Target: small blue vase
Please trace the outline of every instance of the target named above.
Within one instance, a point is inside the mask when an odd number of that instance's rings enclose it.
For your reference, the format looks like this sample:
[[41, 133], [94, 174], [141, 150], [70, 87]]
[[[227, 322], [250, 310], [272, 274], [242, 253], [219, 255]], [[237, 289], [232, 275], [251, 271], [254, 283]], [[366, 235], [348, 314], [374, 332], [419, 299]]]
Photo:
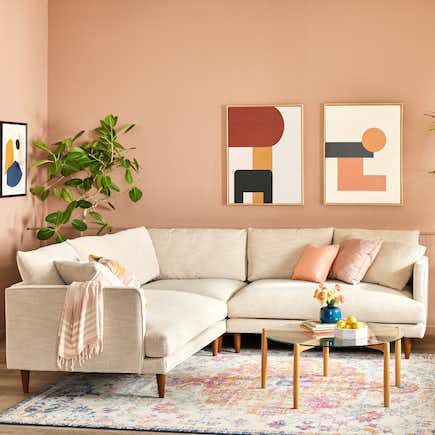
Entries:
[[341, 318], [341, 311], [339, 307], [332, 305], [334, 304], [329, 304], [326, 306], [321, 308], [320, 313], [320, 322], [323, 323], [337, 323]]

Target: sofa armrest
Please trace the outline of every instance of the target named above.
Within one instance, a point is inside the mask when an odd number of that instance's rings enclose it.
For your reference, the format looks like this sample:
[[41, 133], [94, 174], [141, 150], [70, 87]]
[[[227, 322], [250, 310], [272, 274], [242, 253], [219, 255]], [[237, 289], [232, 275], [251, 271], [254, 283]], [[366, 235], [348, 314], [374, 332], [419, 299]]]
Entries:
[[423, 303], [427, 308], [428, 304], [429, 280], [429, 261], [427, 256], [423, 256], [414, 264], [413, 273], [413, 298], [418, 301]]
[[[13, 369], [40, 370], [55, 371], [59, 370], [56, 363], [57, 359], [58, 329], [67, 287], [66, 285], [31, 285], [21, 284], [6, 288], [6, 351], [7, 367]], [[74, 371], [97, 372], [140, 373], [142, 368], [144, 355], [145, 313], [145, 303], [142, 289], [108, 287], [103, 289], [104, 295], [104, 332], [103, 353], [87, 361], [80, 367], [76, 367]]]

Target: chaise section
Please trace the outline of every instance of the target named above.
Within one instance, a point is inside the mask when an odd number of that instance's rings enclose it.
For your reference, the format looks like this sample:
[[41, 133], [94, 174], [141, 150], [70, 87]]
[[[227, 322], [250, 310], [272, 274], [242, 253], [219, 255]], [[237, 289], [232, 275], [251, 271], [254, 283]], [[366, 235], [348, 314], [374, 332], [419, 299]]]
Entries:
[[[227, 317], [227, 306], [225, 302], [195, 294], [175, 291], [145, 289], [144, 294], [147, 301], [147, 323], [145, 339], [145, 356], [153, 358], [161, 358], [174, 354], [189, 342], [211, 327]], [[212, 341], [218, 337], [212, 337]]]
[[[272, 279], [270, 280], [260, 280], [250, 284], [241, 290], [228, 302], [229, 318], [287, 319], [317, 319], [319, 315], [319, 303], [312, 297], [317, 284], [303, 281]], [[340, 284], [346, 301], [342, 308], [343, 316], [354, 315], [359, 319], [366, 322], [416, 324], [426, 322], [426, 308], [424, 304], [412, 298], [412, 294], [409, 288], [400, 291], [374, 284], [362, 283], [353, 286], [336, 281], [328, 281], [326, 285]]]
[[226, 302], [240, 289], [246, 285], [246, 282], [229, 279], [164, 279], [162, 280], [154, 281], [147, 284], [142, 287], [145, 290], [149, 289], [158, 290], [170, 290], [191, 293], [213, 298]]

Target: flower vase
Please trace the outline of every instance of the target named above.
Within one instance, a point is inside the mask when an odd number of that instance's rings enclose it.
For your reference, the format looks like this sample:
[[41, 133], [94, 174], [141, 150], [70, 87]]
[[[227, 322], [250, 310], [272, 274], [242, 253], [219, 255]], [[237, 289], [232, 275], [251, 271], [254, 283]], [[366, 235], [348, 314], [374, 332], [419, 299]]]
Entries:
[[327, 306], [322, 307], [320, 311], [320, 322], [323, 323], [337, 323], [341, 318], [341, 309], [333, 304], [328, 303]]

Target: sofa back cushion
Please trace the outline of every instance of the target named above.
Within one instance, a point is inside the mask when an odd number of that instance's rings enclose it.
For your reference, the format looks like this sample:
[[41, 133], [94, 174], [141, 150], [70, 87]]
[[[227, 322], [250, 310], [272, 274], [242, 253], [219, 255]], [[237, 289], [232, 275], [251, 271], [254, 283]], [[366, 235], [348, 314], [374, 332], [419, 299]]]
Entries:
[[339, 244], [346, 239], [364, 239], [388, 241], [393, 241], [417, 245], [419, 242], [419, 230], [389, 230], [355, 229], [350, 229], [334, 228], [333, 243], [335, 244]]
[[31, 251], [17, 251], [17, 265], [21, 276], [24, 283], [29, 284], [43, 284], [60, 285], [64, 283], [55, 266], [54, 261], [56, 260], [60, 261], [64, 260], [75, 261], [79, 260], [78, 253], [66, 242], [50, 245]]
[[78, 254], [81, 260], [87, 261], [90, 255], [107, 258], [118, 261], [134, 274], [140, 283], [143, 284], [159, 276], [159, 266], [153, 244], [149, 234], [145, 227], [139, 227], [126, 230], [113, 234], [109, 234], [102, 236], [87, 236], [69, 240], [67, 242]]
[[226, 278], [240, 280], [246, 280], [246, 229], [202, 229], [196, 228], [180, 229], [150, 229], [150, 234], [155, 247], [160, 267], [160, 278], [165, 279]]
[[260, 279], [277, 278], [285, 278], [290, 279], [293, 274], [296, 265], [302, 255], [305, 248], [308, 244], [315, 244], [321, 246], [325, 246], [331, 244], [333, 232], [333, 228], [301, 229], [264, 229], [250, 228], [248, 231], [248, 280], [252, 281]]

